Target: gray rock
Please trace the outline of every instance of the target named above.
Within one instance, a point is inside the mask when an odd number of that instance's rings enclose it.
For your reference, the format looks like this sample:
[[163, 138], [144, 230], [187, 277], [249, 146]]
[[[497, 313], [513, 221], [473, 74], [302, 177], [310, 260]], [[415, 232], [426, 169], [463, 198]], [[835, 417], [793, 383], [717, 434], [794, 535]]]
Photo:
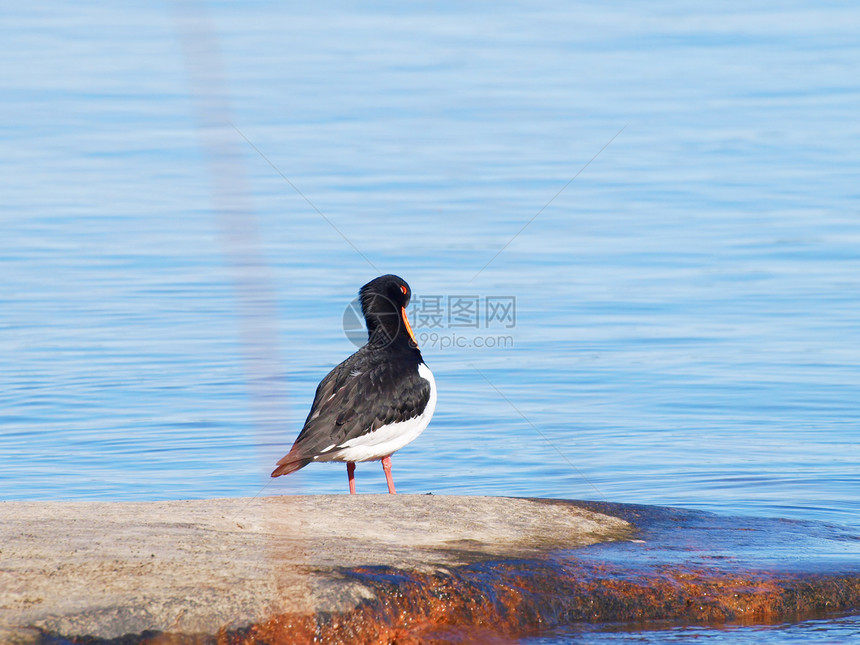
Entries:
[[376, 565], [429, 572], [486, 559], [524, 557], [547, 551], [624, 538], [632, 529], [625, 521], [564, 502], [508, 498], [390, 495], [322, 495], [310, 496], [139, 503], [68, 502], [0, 502], [0, 636], [4, 641], [26, 643], [36, 627], [68, 636], [81, 635], [109, 638], [151, 630], [214, 634], [220, 627], [237, 628], [283, 613], [313, 614], [349, 611], [374, 592], [340, 573], [341, 569]]

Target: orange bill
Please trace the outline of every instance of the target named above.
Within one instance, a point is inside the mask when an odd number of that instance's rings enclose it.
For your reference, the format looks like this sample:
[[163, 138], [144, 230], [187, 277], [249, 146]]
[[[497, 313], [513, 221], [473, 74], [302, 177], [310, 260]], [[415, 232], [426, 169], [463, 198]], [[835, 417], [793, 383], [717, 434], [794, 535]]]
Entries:
[[408, 333], [410, 337], [414, 343], [417, 348], [418, 344], [409, 322], [407, 316], [405, 308], [401, 308], [402, 318], [403, 322]]

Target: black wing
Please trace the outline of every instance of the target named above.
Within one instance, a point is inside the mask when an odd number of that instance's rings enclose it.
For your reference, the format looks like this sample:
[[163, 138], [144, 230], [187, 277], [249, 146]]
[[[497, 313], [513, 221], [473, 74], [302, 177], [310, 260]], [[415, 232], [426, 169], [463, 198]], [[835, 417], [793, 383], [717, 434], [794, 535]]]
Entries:
[[318, 455], [349, 440], [388, 424], [413, 418], [423, 411], [430, 397], [430, 383], [418, 374], [419, 358], [415, 359], [411, 355], [394, 357], [378, 356], [365, 352], [363, 348], [332, 370], [318, 386], [313, 405], [304, 426], [290, 453], [304, 459]]

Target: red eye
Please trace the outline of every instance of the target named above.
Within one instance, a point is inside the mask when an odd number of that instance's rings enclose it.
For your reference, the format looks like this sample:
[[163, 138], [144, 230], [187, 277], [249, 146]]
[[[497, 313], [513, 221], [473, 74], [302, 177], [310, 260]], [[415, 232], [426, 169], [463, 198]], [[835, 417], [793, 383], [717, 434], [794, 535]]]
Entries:
[[406, 286], [402, 285], [401, 284], [400, 288], [403, 294], [405, 295], [407, 294], [407, 290]]

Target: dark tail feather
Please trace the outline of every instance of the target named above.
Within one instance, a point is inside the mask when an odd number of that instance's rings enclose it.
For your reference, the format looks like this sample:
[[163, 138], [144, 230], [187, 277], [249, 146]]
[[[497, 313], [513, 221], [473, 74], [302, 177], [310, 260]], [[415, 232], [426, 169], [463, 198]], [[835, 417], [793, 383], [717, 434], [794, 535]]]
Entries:
[[295, 455], [292, 452], [277, 462], [277, 468], [271, 473], [271, 477], [275, 477], [288, 474], [296, 471], [302, 468], [314, 460], [311, 458], [302, 458]]

